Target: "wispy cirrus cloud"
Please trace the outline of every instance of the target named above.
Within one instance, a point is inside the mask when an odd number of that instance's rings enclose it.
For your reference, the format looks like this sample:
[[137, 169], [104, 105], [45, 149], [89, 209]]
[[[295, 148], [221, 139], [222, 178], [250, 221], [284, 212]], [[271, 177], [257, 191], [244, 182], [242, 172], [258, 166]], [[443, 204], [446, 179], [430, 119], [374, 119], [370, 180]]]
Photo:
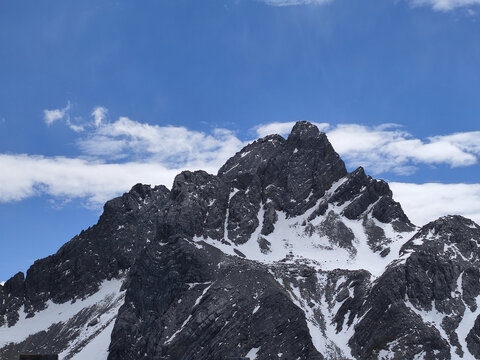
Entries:
[[[480, 0], [404, 0], [409, 2], [412, 7], [420, 7], [427, 6], [437, 11], [451, 11], [460, 8], [469, 8], [475, 6], [480, 5]], [[271, 6], [279, 6], [277, 7], [286, 6], [311, 5], [321, 5], [332, 2], [334, 0], [259, 0]]]
[[89, 119], [85, 120], [81, 117], [76, 117], [72, 120], [70, 113], [72, 109], [72, 105], [70, 101], [68, 101], [65, 107], [57, 109], [47, 109], [43, 110], [45, 123], [49, 126], [56, 122], [63, 122], [71, 129], [76, 132], [82, 132], [89, 128], [98, 128], [102, 123], [105, 119], [108, 112], [108, 109], [102, 106], [98, 106], [93, 109], [91, 113], [91, 120]]
[[410, 3], [414, 6], [427, 6], [431, 7], [435, 10], [440, 11], [450, 11], [459, 8], [471, 7], [480, 4], [480, 0], [410, 0]]
[[76, 132], [80, 132], [84, 131], [84, 126], [78, 121], [82, 119], [75, 119], [75, 122], [71, 120], [70, 112], [72, 106], [69, 100], [66, 106], [62, 108], [56, 109], [50, 109], [52, 110], [47, 109], [43, 110], [45, 123], [49, 126], [56, 122], [65, 122], [69, 128]]
[[259, 0], [269, 5], [274, 6], [284, 6], [303, 5], [319, 5], [327, 3], [333, 0]]
[[43, 110], [45, 123], [50, 126], [51, 125], [55, 122], [61, 120], [66, 120], [66, 122], [69, 118], [69, 113], [71, 106], [70, 102], [68, 102], [66, 106], [63, 108], [55, 109], [51, 109], [51, 110], [47, 109]]
[[105, 119], [108, 112], [108, 109], [102, 106], [98, 106], [94, 108], [91, 114], [94, 120], [94, 123], [95, 127], [99, 127]]

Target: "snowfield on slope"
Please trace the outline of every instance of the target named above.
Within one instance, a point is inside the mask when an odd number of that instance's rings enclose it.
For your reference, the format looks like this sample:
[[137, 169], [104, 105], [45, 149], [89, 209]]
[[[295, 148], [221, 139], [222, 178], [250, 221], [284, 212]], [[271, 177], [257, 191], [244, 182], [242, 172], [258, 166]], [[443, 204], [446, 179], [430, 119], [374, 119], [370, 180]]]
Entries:
[[[324, 196], [318, 200], [317, 204], [299, 216], [288, 218], [284, 212], [280, 211], [276, 212], [278, 219], [274, 225], [274, 231], [268, 235], [260, 235], [265, 213], [263, 203], [258, 213], [258, 226], [246, 243], [238, 245], [230, 244], [227, 234], [228, 210], [224, 226], [224, 243], [208, 237], [193, 237], [194, 242], [198, 245], [204, 242], [217, 248], [229, 255], [240, 256], [235, 250], [240, 251], [248, 259], [266, 263], [272, 263], [286, 258], [292, 261], [296, 259], [304, 259], [311, 260], [313, 266], [326, 271], [335, 269], [358, 270], [363, 269], [368, 271], [375, 277], [380, 276], [392, 261], [398, 259], [400, 247], [411, 238], [415, 232], [398, 232], [394, 230], [392, 225], [388, 223], [383, 223], [369, 216], [369, 220], [382, 230], [389, 241], [390, 253], [383, 258], [378, 252], [374, 252], [368, 244], [368, 240], [362, 220], [351, 220], [340, 214], [350, 202], [341, 205], [329, 204], [324, 215], [316, 217], [309, 221], [308, 219], [321, 203], [330, 197], [347, 179], [342, 178], [331, 186]], [[320, 225], [327, 217], [330, 212], [339, 216], [341, 220], [354, 235], [353, 245], [356, 250], [356, 254], [331, 242], [327, 236], [322, 236], [317, 232], [309, 233], [308, 228], [314, 228]], [[269, 252], [261, 251], [258, 241], [262, 237], [270, 243]], [[230, 195], [230, 200], [238, 190], [234, 189]], [[367, 215], [370, 208], [365, 211]]]
[[[66, 302], [58, 305], [50, 300], [46, 303], [46, 308], [36, 313], [33, 317], [27, 318], [23, 305], [19, 311], [19, 321], [13, 326], [9, 327], [5, 325], [0, 328], [0, 347], [4, 347], [10, 343], [19, 343], [25, 340], [30, 336], [42, 331], [46, 331], [56, 324], [66, 324], [74, 318], [80, 319], [83, 324], [79, 334], [69, 341], [68, 345], [59, 355], [60, 360], [67, 359], [76, 359], [103, 360], [107, 357], [99, 354], [106, 354], [110, 343], [110, 336], [116, 316], [120, 307], [123, 303], [125, 292], [120, 290], [125, 278], [118, 279], [106, 280], [101, 283], [97, 292], [82, 300], [78, 299], [74, 302]], [[88, 354], [94, 354], [98, 354], [93, 357]]]

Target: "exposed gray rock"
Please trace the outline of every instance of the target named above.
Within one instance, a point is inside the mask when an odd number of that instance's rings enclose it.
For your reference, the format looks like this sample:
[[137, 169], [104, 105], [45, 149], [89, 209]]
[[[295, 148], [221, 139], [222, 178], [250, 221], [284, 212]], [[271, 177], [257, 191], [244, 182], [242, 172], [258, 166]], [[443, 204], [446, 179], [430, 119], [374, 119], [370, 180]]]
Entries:
[[[480, 228], [470, 220], [457, 216], [448, 216], [427, 224], [402, 247], [403, 260], [393, 264], [373, 285], [372, 289], [366, 298], [364, 307], [359, 314], [362, 320], [356, 325], [355, 334], [350, 341], [354, 354], [360, 358], [375, 358], [381, 350], [389, 349], [399, 359], [412, 359], [416, 356], [423, 356], [427, 359], [453, 359], [459, 356], [469, 359], [471, 355], [466, 353], [467, 349], [460, 347], [457, 330], [468, 306], [472, 312], [477, 310], [476, 299], [480, 292], [479, 286], [478, 259], [480, 235]], [[474, 326], [467, 340], [468, 347], [473, 355], [478, 358]], [[439, 321], [440, 315], [444, 321]]]
[[[112, 338], [118, 340], [111, 343], [109, 359], [220, 359], [246, 354], [253, 348], [259, 348], [258, 358], [270, 359], [281, 353], [287, 359], [323, 359], [312, 344], [303, 313], [290, 300], [284, 290], [273, 278], [266, 267], [260, 264], [225, 255], [217, 249], [203, 243], [201, 248], [182, 237], [169, 238], [167, 245], [151, 244], [131, 270], [125, 304], [120, 310]], [[303, 339], [298, 342], [291, 339]]]

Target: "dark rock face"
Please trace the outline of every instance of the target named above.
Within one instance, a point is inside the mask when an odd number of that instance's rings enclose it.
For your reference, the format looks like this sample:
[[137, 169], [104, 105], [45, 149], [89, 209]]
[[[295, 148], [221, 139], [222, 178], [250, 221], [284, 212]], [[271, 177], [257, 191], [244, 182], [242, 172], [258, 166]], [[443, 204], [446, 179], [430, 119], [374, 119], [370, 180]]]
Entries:
[[[139, 184], [134, 186], [130, 192], [105, 204], [104, 212], [96, 225], [82, 232], [67, 243], [56, 254], [35, 262], [27, 272], [26, 281], [22, 273], [17, 274], [0, 289], [0, 325], [11, 327], [15, 325], [23, 313], [26, 318], [34, 318], [36, 313], [46, 308], [48, 300], [54, 303], [63, 303], [71, 301], [78, 301], [96, 292], [102, 281], [120, 277], [129, 269], [139, 251], [150, 241], [154, 239], [156, 232], [156, 215], [169, 196], [170, 191], [161, 185], [152, 189], [148, 186]], [[86, 309], [83, 314], [76, 314], [77, 318], [70, 319], [70, 324], [57, 324], [37, 334], [33, 334], [18, 343], [4, 343], [5, 347], [0, 345], [0, 359], [17, 359], [20, 352], [37, 352], [41, 350], [48, 352], [61, 352], [78, 335], [76, 330], [91, 320], [93, 310], [100, 316], [115, 307], [117, 299], [112, 299], [112, 303], [92, 309]], [[95, 333], [99, 334], [102, 327], [95, 328]], [[19, 311], [23, 305], [24, 311]]]
[[345, 166], [338, 154], [334, 151], [325, 134], [319, 132], [317, 127], [307, 122], [297, 122], [287, 140], [277, 135], [268, 136], [249, 145], [229, 160], [218, 172], [219, 177], [240, 189], [248, 188], [256, 196], [255, 200], [261, 199], [263, 203], [272, 202], [274, 209], [285, 211], [288, 216], [303, 214], [307, 209], [311, 208], [332, 184], [347, 174]]
[[[281, 352], [285, 358], [323, 359], [312, 344], [302, 311], [293, 305], [284, 290], [273, 278], [266, 268], [259, 264], [226, 256], [217, 249], [206, 244], [200, 244], [201, 248], [181, 237], [172, 237], [164, 246], [153, 245], [146, 250], [141, 262], [137, 262], [131, 272], [125, 304], [120, 311], [112, 337], [120, 340], [111, 342], [109, 359], [222, 359], [240, 354], [247, 354], [252, 348], [259, 348], [258, 356], [271, 359]], [[294, 338], [304, 339], [300, 342], [291, 343]]]
[[[62, 353], [65, 360], [86, 357], [82, 352], [92, 341], [101, 339], [109, 360], [152, 359], [156, 360], [250, 358], [259, 360], [282, 359], [437, 359], [480, 358], [480, 228], [470, 220], [457, 216], [444, 217], [417, 230], [392, 196], [387, 182], [373, 179], [361, 168], [349, 173], [324, 134], [309, 122], [298, 122], [287, 139], [274, 134], [253, 142], [236, 154], [214, 175], [201, 171], [184, 171], [175, 178], [171, 191], [162, 186], [135, 185], [131, 191], [106, 203], [98, 223], [72, 239], [54, 255], [35, 262], [25, 276], [21, 272], [0, 287], [0, 359], [17, 359], [19, 353], [43, 352]], [[45, 320], [50, 313], [58, 314], [58, 319]]]
[[163, 186], [152, 189], [148, 186], [136, 184], [130, 192], [105, 204], [104, 211], [97, 225], [82, 232], [61, 248], [55, 255], [36, 261], [28, 271], [24, 287], [25, 295], [25, 307], [32, 312], [42, 308], [47, 298], [58, 304], [76, 298], [81, 298], [96, 291], [100, 281], [118, 276], [121, 271], [129, 268], [134, 260], [137, 252], [144, 247], [148, 240], [152, 240], [155, 235], [155, 213], [166, 201], [170, 191]]
[[0, 305], [0, 316], [1, 314], [0, 323], [2, 325], [6, 323], [10, 326], [14, 324], [18, 321], [19, 316], [18, 312], [22, 304], [22, 301], [24, 297], [24, 284], [25, 280], [23, 272], [19, 272], [6, 282], [4, 286], [0, 290], [1, 297], [3, 301]]
[[[397, 339], [403, 339], [389, 348], [395, 354], [394, 358], [413, 358], [417, 356], [423, 356], [427, 359], [477, 358], [475, 328], [464, 329], [464, 322], [468, 316], [478, 316], [476, 300], [480, 293], [478, 256], [479, 252], [480, 228], [470, 220], [457, 216], [448, 216], [426, 225], [401, 248], [402, 259], [394, 262], [374, 284], [365, 301], [365, 308], [360, 314], [361, 320], [356, 327], [356, 333], [349, 342], [358, 358], [374, 358], [382, 349], [386, 350]], [[470, 335], [459, 340], [459, 334], [464, 332]], [[470, 354], [462, 345], [466, 341]]]
[[20, 354], [19, 360], [58, 360], [58, 355], [54, 354], [40, 354], [36, 355], [22, 354], [21, 356]]

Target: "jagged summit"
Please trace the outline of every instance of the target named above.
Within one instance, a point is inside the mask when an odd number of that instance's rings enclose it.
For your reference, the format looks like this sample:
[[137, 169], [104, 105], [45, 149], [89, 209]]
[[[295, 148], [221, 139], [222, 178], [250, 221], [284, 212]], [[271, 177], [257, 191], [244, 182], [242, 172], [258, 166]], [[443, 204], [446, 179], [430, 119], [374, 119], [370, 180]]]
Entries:
[[327, 159], [328, 155], [330, 154], [336, 158], [340, 156], [336, 154], [327, 138], [326, 134], [320, 131], [317, 126], [309, 122], [305, 121], [298, 121], [294, 126], [291, 132], [287, 138], [287, 143], [290, 148], [304, 149], [308, 151], [315, 149], [319, 150], [324, 148], [325, 154], [325, 160], [327, 163], [329, 159]]
[[427, 224], [422, 227], [422, 232], [429, 231], [433, 231], [434, 234], [439, 234], [441, 233], [446, 234], [450, 233], [455, 232], [461, 229], [467, 229], [467, 228], [478, 231], [480, 227], [472, 220], [460, 215], [448, 215], [439, 218]]
[[459, 215], [449, 215], [440, 218], [425, 225], [406, 243], [402, 247], [401, 254], [406, 254], [410, 253], [414, 250], [419, 253], [424, 252], [430, 255], [437, 254], [448, 255], [449, 258], [458, 258], [459, 261], [475, 262], [480, 261], [480, 243], [477, 241], [480, 236], [480, 226], [471, 220]]
[[[310, 157], [309, 165], [314, 165], [313, 171], [321, 165], [327, 166], [337, 175], [344, 176], [347, 172], [343, 162], [335, 151], [324, 133], [319, 131], [315, 125], [305, 121], [300, 121], [295, 124], [290, 134], [286, 140], [279, 135], [269, 135], [253, 142], [245, 147], [226, 162], [226, 164], [220, 168], [218, 175], [227, 179], [231, 179], [240, 173], [257, 173], [261, 170], [267, 170], [267, 163], [280, 156], [279, 161], [273, 161], [278, 165], [285, 165], [281, 162], [286, 162], [297, 159], [306, 160], [305, 158]], [[291, 165], [294, 167], [300, 165], [300, 160]], [[238, 167], [237, 171], [233, 171]]]
[[362, 167], [349, 173], [325, 135], [313, 124], [303, 121], [295, 124], [289, 136], [270, 135], [249, 144], [227, 161], [215, 175], [200, 171], [185, 171], [176, 176], [171, 191], [163, 186], [135, 185], [128, 193], [107, 202], [98, 223], [77, 235], [55, 254], [35, 262], [25, 275], [19, 273], [0, 287], [0, 358], [16, 360], [19, 352], [59, 352], [62, 359], [81, 360], [96, 354], [108, 354], [108, 360], [158, 359], [163, 360], [216, 360], [230, 357], [249, 356], [258, 360], [285, 359], [435, 359], [480, 358], [480, 285], [479, 255], [480, 227], [459, 215], [441, 218], [417, 230], [395, 200], [387, 183], [368, 176]]

